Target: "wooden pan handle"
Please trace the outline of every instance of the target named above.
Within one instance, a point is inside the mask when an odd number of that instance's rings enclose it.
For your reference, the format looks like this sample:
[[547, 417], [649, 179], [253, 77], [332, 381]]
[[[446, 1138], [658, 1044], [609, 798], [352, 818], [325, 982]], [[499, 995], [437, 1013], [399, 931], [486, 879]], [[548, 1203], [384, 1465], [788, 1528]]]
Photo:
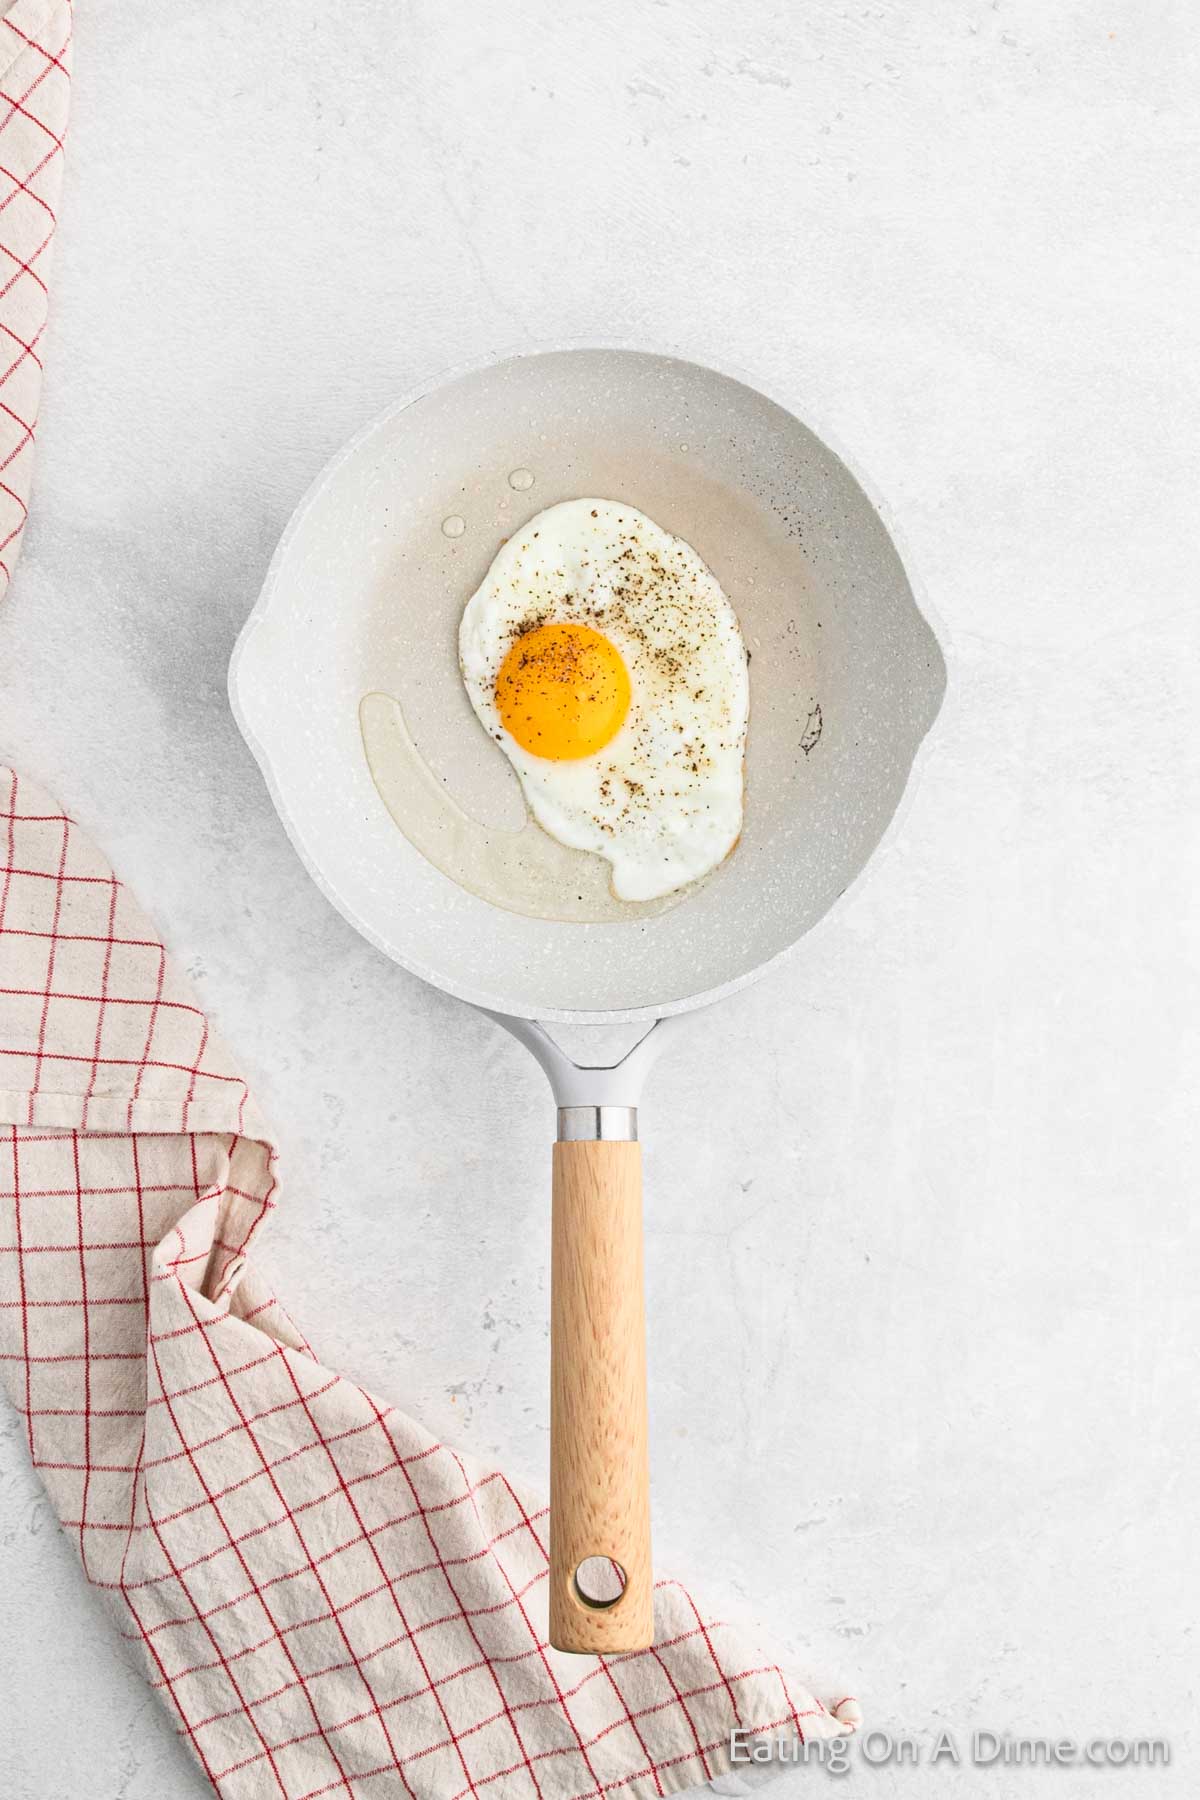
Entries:
[[[650, 1537], [641, 1202], [640, 1145], [623, 1141], [570, 1141], [554, 1145], [552, 1248], [550, 1591], [550, 1642], [558, 1650], [590, 1654], [625, 1652], [649, 1647], [653, 1640], [653, 1600]], [[624, 1588], [613, 1602], [590, 1605], [580, 1587], [578, 1568], [592, 1558], [608, 1559], [624, 1572]], [[585, 1569], [584, 1588], [594, 1594], [604, 1588]]]

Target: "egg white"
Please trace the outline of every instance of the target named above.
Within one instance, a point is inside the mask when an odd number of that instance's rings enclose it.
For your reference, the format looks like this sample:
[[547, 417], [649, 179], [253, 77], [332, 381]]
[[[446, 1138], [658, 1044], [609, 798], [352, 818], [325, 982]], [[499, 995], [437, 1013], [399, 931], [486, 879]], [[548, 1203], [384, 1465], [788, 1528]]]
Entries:
[[[748, 661], [734, 609], [713, 574], [693, 549], [629, 505], [600, 499], [578, 499], [544, 510], [504, 544], [465, 610], [459, 633], [460, 665], [472, 708], [514, 767], [535, 820], [560, 843], [593, 852], [610, 863], [612, 893], [626, 902], [655, 899], [700, 878], [722, 863], [742, 831], [744, 758], [749, 706]], [[576, 761], [554, 761], [529, 754], [505, 729], [495, 702], [496, 676], [514, 640], [537, 625], [557, 622], [583, 623], [601, 632], [621, 654], [630, 677], [631, 704], [620, 730], [601, 751]]]

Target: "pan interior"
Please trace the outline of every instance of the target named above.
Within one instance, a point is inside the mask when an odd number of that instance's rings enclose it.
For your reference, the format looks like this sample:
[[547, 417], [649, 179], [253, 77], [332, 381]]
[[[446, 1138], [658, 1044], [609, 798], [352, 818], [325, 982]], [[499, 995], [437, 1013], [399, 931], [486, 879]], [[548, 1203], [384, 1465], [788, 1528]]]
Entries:
[[[287, 531], [234, 662], [233, 699], [296, 846], [333, 901], [388, 954], [448, 991], [519, 1016], [642, 1015], [682, 1009], [748, 977], [810, 929], [859, 871], [887, 826], [944, 689], [944, 663], [880, 519], [843, 464], [788, 412], [735, 379], [668, 357], [598, 348], [514, 358], [439, 387], [377, 421], [324, 474]], [[504, 539], [547, 505], [588, 494], [626, 502], [694, 545], [734, 603], [752, 660], [744, 835], [726, 863], [675, 907], [597, 924], [528, 916], [499, 908], [446, 878], [396, 827], [369, 771], [359, 726], [359, 702], [372, 691], [393, 695], [432, 774], [478, 820], [515, 828], [524, 808], [510, 765], [477, 724], [458, 675], [456, 634], [462, 610]]]

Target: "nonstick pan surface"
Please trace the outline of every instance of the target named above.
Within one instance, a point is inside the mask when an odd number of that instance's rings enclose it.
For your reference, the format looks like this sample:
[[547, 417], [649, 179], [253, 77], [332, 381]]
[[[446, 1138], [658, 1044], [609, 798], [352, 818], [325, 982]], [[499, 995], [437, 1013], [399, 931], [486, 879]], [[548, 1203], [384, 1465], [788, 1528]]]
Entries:
[[[891, 820], [945, 687], [944, 661], [881, 518], [843, 462], [785, 408], [740, 380], [671, 356], [597, 347], [514, 356], [423, 390], [384, 414], [334, 459], [302, 502], [280, 545], [231, 667], [232, 703], [302, 860], [332, 901], [383, 952], [446, 991], [500, 1013], [552, 1021], [647, 1020], [702, 1004], [744, 985], [813, 926], [860, 871]], [[728, 861], [684, 903], [650, 920], [585, 924], [510, 913], [453, 883], [396, 829], [364, 758], [358, 706], [372, 690], [395, 695], [428, 768], [481, 822], [512, 825], [521, 808], [514, 774], [473, 717], [457, 668], [458, 618], [503, 539], [545, 506], [587, 494], [629, 502], [696, 547], [733, 600], [752, 659], [744, 835]], [[531, 473], [533, 486], [513, 487], [514, 471]]]

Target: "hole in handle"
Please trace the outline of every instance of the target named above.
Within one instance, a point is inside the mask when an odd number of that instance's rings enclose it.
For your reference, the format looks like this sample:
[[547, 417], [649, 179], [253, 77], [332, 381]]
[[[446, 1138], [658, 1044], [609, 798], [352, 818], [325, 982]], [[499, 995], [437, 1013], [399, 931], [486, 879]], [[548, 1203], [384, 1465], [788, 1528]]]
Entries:
[[627, 1578], [624, 1568], [612, 1558], [601, 1556], [592, 1556], [582, 1560], [576, 1568], [573, 1579], [576, 1596], [585, 1606], [597, 1610], [606, 1610], [614, 1606], [621, 1598], [625, 1590]]

